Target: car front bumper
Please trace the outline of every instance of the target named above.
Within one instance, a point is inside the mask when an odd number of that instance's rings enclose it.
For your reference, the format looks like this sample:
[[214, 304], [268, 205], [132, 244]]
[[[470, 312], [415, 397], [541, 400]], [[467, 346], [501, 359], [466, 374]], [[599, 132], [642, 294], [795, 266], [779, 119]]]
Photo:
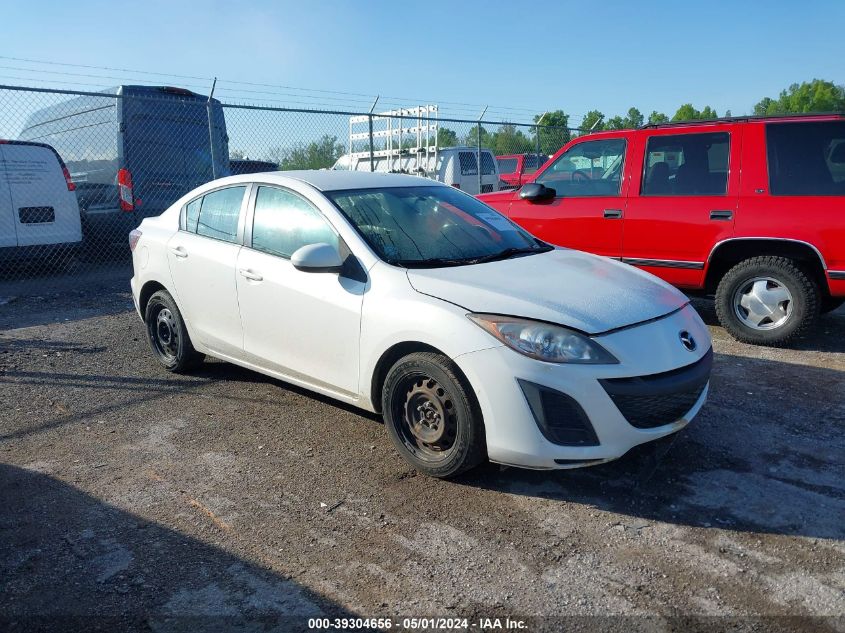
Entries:
[[[488, 456], [494, 462], [536, 469], [562, 469], [596, 464], [619, 458], [634, 446], [664, 437], [685, 427], [700, 410], [708, 395], [711, 348], [709, 332], [693, 308], [688, 306], [663, 318], [593, 338], [621, 361], [615, 365], [582, 365], [539, 362], [502, 346], [465, 354], [454, 359], [475, 390], [484, 418]], [[567, 435], [568, 446], [549, 440], [550, 434], [538, 418], [543, 416], [536, 393], [539, 389], [564, 396], [553, 396], [552, 401], [562, 405], [570, 398], [577, 406], [554, 406], [546, 410], [547, 416], [567, 416], [577, 419], [579, 406], [588, 421], [589, 431]], [[690, 352], [680, 341], [682, 331], [693, 336], [697, 347]], [[648, 415], [650, 401], [658, 413], [653, 420]], [[669, 419], [661, 419], [667, 411], [674, 411]], [[578, 427], [578, 422], [562, 426]]]

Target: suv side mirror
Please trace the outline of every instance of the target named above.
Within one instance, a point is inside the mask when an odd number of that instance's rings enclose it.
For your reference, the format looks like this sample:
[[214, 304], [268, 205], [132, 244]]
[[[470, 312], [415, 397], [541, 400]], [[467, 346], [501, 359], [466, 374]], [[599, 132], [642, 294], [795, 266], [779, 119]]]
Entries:
[[529, 183], [522, 186], [519, 195], [520, 199], [531, 201], [539, 201], [551, 199], [556, 196], [556, 190], [539, 183]]
[[337, 248], [327, 243], [317, 243], [301, 247], [294, 252], [291, 257], [291, 262], [296, 269], [305, 272], [340, 272], [343, 266], [343, 262]]

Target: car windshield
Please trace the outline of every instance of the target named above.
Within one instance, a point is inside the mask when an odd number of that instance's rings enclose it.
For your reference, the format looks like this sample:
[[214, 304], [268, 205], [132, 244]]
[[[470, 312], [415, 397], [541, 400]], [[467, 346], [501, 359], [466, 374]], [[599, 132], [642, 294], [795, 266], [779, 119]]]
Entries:
[[553, 248], [534, 237], [491, 208], [470, 196], [446, 186], [419, 186], [409, 187], [361, 189], [326, 193], [381, 258], [391, 264], [409, 267], [433, 267], [471, 264], [548, 251]]

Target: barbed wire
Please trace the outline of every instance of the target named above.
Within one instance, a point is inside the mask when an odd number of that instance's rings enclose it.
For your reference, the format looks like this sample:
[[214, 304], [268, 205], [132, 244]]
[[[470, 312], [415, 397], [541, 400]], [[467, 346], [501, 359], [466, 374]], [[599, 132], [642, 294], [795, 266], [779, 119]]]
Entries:
[[[349, 109], [361, 109], [372, 104], [376, 96], [366, 93], [303, 87], [223, 78], [218, 78], [218, 90], [237, 100], [245, 95], [263, 95], [287, 98], [278, 100], [253, 98], [251, 100], [304, 105], [336, 107], [340, 104], [356, 104]], [[483, 108], [498, 118], [516, 121], [541, 115], [544, 109], [521, 106], [504, 106], [436, 99], [424, 99], [383, 95], [378, 97], [378, 103], [389, 108], [399, 109], [413, 103], [436, 103], [446, 112], [477, 117]], [[85, 64], [0, 55], [0, 59], [10, 61], [67, 68], [77, 68], [109, 72], [126, 73], [155, 77], [179, 79], [182, 87], [208, 91], [214, 78], [208, 77]], [[156, 80], [133, 77], [51, 70], [43, 68], [24, 68], [17, 66], [0, 66], [1, 69], [19, 72], [109, 80], [123, 83], [156, 84]], [[45, 81], [35, 77], [5, 76], [18, 81]], [[55, 80], [65, 85], [99, 85], [91, 82], [75, 82]], [[276, 90], [252, 90], [233, 86], [250, 86], [258, 88], [272, 88]], [[183, 83], [184, 79], [208, 82], [202, 85]], [[286, 93], [278, 90], [294, 90], [297, 94]], [[579, 118], [577, 114], [569, 116], [574, 119]], [[295, 101], [291, 99], [308, 99]]]

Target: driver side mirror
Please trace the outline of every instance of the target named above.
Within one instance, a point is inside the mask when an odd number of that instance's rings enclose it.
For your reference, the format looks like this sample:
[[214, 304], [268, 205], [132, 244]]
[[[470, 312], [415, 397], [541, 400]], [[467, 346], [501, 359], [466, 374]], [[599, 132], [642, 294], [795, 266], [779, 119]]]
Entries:
[[340, 272], [343, 266], [343, 261], [337, 248], [327, 243], [317, 243], [301, 247], [294, 252], [291, 256], [291, 262], [296, 269], [305, 272]]
[[556, 195], [556, 190], [539, 183], [528, 183], [523, 186], [520, 191], [519, 194], [520, 199], [527, 200], [532, 202], [553, 199]]

